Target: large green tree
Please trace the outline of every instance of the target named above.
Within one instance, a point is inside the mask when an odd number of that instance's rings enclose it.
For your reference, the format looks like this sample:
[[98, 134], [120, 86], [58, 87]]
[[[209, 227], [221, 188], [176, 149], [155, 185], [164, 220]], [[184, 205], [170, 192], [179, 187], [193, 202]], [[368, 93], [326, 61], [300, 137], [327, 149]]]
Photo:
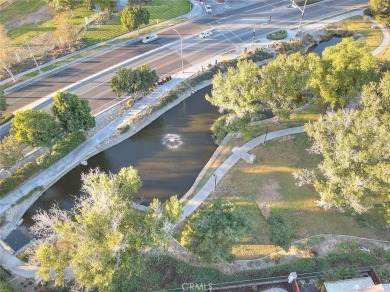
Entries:
[[83, 3], [83, 0], [47, 0], [47, 3], [51, 6], [55, 8], [57, 10], [69, 10], [71, 13], [71, 17], [74, 18], [74, 11], [77, 7]]
[[61, 132], [61, 126], [56, 122], [55, 117], [50, 115], [43, 110], [33, 110], [29, 109], [21, 112], [17, 112], [12, 122], [10, 133], [15, 136], [18, 141], [23, 143], [29, 146], [35, 147], [39, 147], [43, 146], [48, 147], [52, 146], [60, 136]]
[[61, 124], [63, 128], [66, 132], [74, 132], [80, 130], [89, 130], [95, 126], [95, 118], [91, 114], [91, 110], [89, 106], [89, 101], [80, 99], [77, 95], [67, 92], [57, 92], [54, 96], [52, 110], [53, 114], [57, 117]]
[[361, 103], [357, 110], [344, 111], [340, 110], [321, 119], [317, 122], [306, 124], [305, 129], [313, 141], [311, 151], [322, 155], [323, 159], [318, 167], [319, 173], [314, 180], [314, 185], [323, 202], [331, 205], [340, 207], [347, 206], [360, 213], [366, 211], [375, 204], [390, 202], [390, 109], [390, 73], [386, 73], [380, 84], [372, 83], [364, 87]]
[[201, 207], [188, 221], [182, 234], [181, 240], [181, 244], [187, 247], [205, 261], [217, 262], [226, 260], [230, 261], [234, 258], [230, 251], [233, 245], [238, 243], [244, 235], [248, 233], [250, 227], [249, 223], [240, 211], [230, 203], [222, 203], [218, 201], [209, 205]]
[[73, 210], [69, 212], [53, 207], [48, 213], [42, 211], [33, 218], [37, 221], [32, 229], [41, 239], [33, 259], [41, 266], [38, 273], [45, 281], [51, 278], [50, 271], [54, 271], [56, 275], [55, 284], [60, 285], [65, 282], [66, 267], [73, 268], [76, 285], [83, 287], [87, 291], [95, 287], [100, 291], [106, 291], [110, 289], [113, 276], [119, 269], [125, 269], [128, 275], [136, 271], [143, 253], [149, 248], [155, 250], [166, 246], [168, 235], [171, 231], [172, 225], [178, 222], [181, 214], [181, 205], [176, 198], [171, 198], [166, 204], [160, 204], [156, 199], [144, 213], [131, 208], [133, 197], [141, 186], [141, 181], [136, 170], [131, 167], [123, 168], [117, 175], [101, 173], [98, 169], [82, 176], [84, 194], [77, 202]]
[[389, 15], [390, 13], [390, 1], [388, 0], [370, 0], [369, 5], [370, 8], [375, 12], [380, 14]]
[[74, 24], [70, 22], [68, 18], [65, 15], [61, 14], [57, 17], [57, 25], [54, 34], [59, 41], [59, 46], [62, 47], [74, 45], [78, 40], [78, 32]]
[[24, 157], [23, 153], [23, 149], [24, 149], [21, 143], [17, 141], [15, 137], [11, 135], [12, 136], [7, 136], [1, 141], [0, 148], [0, 163], [3, 167], [8, 168], [12, 167], [13, 166], [20, 160]]
[[206, 99], [212, 104], [220, 108], [221, 112], [226, 112], [239, 117], [243, 117], [265, 108], [265, 105], [259, 100], [260, 92], [259, 82], [260, 78], [258, 65], [251, 61], [242, 60], [237, 63], [237, 68], [229, 67], [227, 73], [218, 72], [213, 78], [212, 82], [213, 88], [210, 96], [206, 94]]
[[378, 62], [372, 55], [369, 49], [360, 41], [356, 41], [351, 38], [347, 38], [342, 40], [339, 44], [326, 48], [322, 55], [322, 61], [317, 73], [318, 78], [313, 79], [313, 84], [324, 101], [331, 104], [333, 108], [340, 106], [343, 107], [349, 98], [355, 98], [362, 86], [377, 79], [378, 75]]
[[307, 55], [303, 55], [299, 53], [289, 55], [281, 54], [274, 60], [261, 68], [260, 71], [261, 78], [260, 85], [261, 90], [260, 93], [261, 98], [268, 104], [274, 114], [275, 115], [282, 118], [288, 118], [297, 105], [307, 101], [308, 92], [307, 92], [311, 79], [316, 78], [315, 73], [320, 63], [320, 59], [317, 55], [312, 53]]
[[125, 94], [131, 95], [141, 93], [147, 93], [154, 84], [158, 78], [156, 72], [147, 65], [142, 65], [134, 69], [121, 68], [117, 70], [111, 81], [111, 86], [115, 94], [118, 96]]
[[147, 25], [149, 22], [150, 18], [150, 14], [147, 9], [140, 7], [142, 6], [128, 6], [122, 11], [121, 20], [123, 27], [130, 31], [136, 30], [137, 28], [139, 32], [139, 28], [142, 24]]

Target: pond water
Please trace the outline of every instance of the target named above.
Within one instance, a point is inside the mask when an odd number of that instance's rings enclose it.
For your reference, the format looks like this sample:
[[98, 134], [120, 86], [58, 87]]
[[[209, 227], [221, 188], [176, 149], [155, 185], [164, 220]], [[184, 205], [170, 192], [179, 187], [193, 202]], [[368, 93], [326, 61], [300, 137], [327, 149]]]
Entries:
[[307, 53], [313, 52], [314, 53], [315, 53], [321, 57], [323, 52], [326, 47], [335, 45], [341, 42], [343, 38], [339, 37], [332, 37], [330, 40], [322, 42], [308, 49]]

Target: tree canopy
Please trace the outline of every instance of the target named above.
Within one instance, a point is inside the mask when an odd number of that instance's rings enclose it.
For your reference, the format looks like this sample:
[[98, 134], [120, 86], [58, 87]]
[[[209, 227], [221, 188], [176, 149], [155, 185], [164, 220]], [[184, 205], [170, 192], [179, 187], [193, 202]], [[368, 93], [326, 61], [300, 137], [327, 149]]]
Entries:
[[390, 73], [386, 73], [379, 84], [371, 83], [364, 87], [361, 101], [358, 108], [348, 111], [340, 110], [321, 119], [317, 122], [306, 124], [305, 129], [313, 141], [312, 152], [321, 154], [324, 158], [318, 167], [320, 174], [314, 179], [314, 185], [323, 202], [331, 205], [340, 207], [347, 206], [360, 213], [366, 211], [375, 204], [389, 201], [390, 187], [390, 165], [389, 161], [390, 155], [390, 105]]
[[95, 118], [91, 114], [91, 110], [89, 106], [89, 101], [80, 99], [77, 95], [67, 92], [57, 92], [54, 96], [52, 110], [53, 114], [57, 117], [61, 124], [61, 125], [66, 132], [72, 132], [80, 130], [89, 130], [95, 126]]
[[259, 69], [258, 65], [251, 61], [241, 60], [237, 63], [237, 68], [229, 67], [226, 74], [219, 72], [214, 76], [212, 81], [213, 87], [210, 96], [206, 94], [206, 99], [212, 104], [219, 107], [221, 112], [226, 112], [239, 117], [245, 117], [248, 113], [252, 113], [264, 109], [265, 105], [259, 101], [260, 90], [259, 87]]
[[311, 81], [311, 79], [316, 78], [315, 73], [320, 63], [320, 58], [315, 54], [302, 55], [301, 52], [289, 55], [283, 54], [279, 54], [277, 58], [271, 62], [263, 66], [260, 70], [261, 79], [260, 84], [260, 96], [270, 107], [274, 115], [284, 118], [288, 118], [297, 105], [307, 101], [307, 90]]
[[334, 108], [339, 106], [343, 107], [348, 99], [356, 96], [363, 85], [376, 80], [378, 76], [378, 62], [372, 55], [369, 49], [360, 41], [355, 41], [351, 38], [345, 38], [338, 45], [327, 47], [323, 52], [321, 66], [318, 67], [317, 78], [313, 80], [312, 84], [317, 90], [320, 96]]
[[149, 22], [150, 18], [150, 14], [147, 9], [140, 7], [142, 6], [128, 6], [123, 9], [121, 17], [121, 20], [123, 27], [130, 31], [131, 31], [138, 29], [142, 24], [147, 25]]
[[61, 47], [68, 45], [68, 46], [72, 45], [76, 43], [78, 39], [78, 33], [76, 28], [69, 20], [65, 15], [61, 14], [57, 17], [57, 25], [54, 34], [59, 41], [60, 48]]
[[239, 242], [244, 235], [249, 231], [250, 227], [249, 223], [243, 215], [230, 203], [222, 203], [218, 201], [216, 202], [199, 208], [189, 220], [182, 234], [181, 240], [181, 244], [187, 247], [204, 260], [214, 262], [226, 260], [231, 261], [234, 257], [230, 253], [231, 247]]
[[4, 111], [8, 108], [8, 104], [7, 104], [5, 95], [3, 90], [1, 88], [0, 91], [0, 120], [2, 117], [2, 115]]
[[114, 92], [118, 97], [124, 94], [133, 95], [131, 94], [143, 93], [148, 92], [154, 84], [158, 78], [156, 72], [147, 65], [142, 65], [134, 69], [130, 68], [121, 68], [117, 70], [111, 81], [111, 86]]
[[28, 109], [28, 110], [17, 112], [13, 120], [12, 121], [12, 125], [10, 131], [11, 135], [14, 135], [18, 141], [23, 143], [29, 146], [35, 147], [39, 147], [43, 146], [48, 147], [52, 146], [60, 136], [61, 130], [59, 123], [56, 122], [54, 117], [50, 115], [43, 110], [34, 110]]
[[382, 14], [389, 15], [390, 13], [390, 1], [388, 0], [370, 0], [369, 3], [369, 7], [374, 11], [377, 13]]
[[1, 141], [0, 148], [0, 163], [3, 167], [8, 168], [14, 166], [17, 162], [23, 158], [23, 147], [21, 143], [17, 141], [15, 137], [11, 135], [12, 136], [7, 136]]
[[31, 230], [40, 238], [35, 255], [32, 260], [41, 266], [38, 273], [45, 281], [50, 279], [50, 271], [54, 271], [56, 275], [55, 284], [60, 286], [65, 281], [66, 267], [73, 268], [76, 285], [82, 287], [87, 291], [94, 288], [104, 291], [109, 290], [114, 274], [124, 268], [129, 276], [137, 269], [138, 258], [149, 248], [156, 250], [165, 247], [171, 230], [171, 226], [177, 222], [181, 214], [181, 205], [175, 196], [162, 205], [155, 199], [144, 213], [131, 208], [132, 199], [141, 186], [141, 181], [136, 170], [132, 167], [122, 168], [118, 174], [105, 174], [96, 169], [82, 176], [84, 194], [76, 203], [75, 207], [70, 211], [59, 210], [57, 206], [53, 206], [48, 213], [43, 211], [34, 216], [35, 224]]
[[74, 16], [74, 9], [76, 8], [83, 3], [83, 0], [47, 0], [47, 3], [51, 6], [55, 8], [57, 10], [69, 10], [71, 13], [72, 19]]

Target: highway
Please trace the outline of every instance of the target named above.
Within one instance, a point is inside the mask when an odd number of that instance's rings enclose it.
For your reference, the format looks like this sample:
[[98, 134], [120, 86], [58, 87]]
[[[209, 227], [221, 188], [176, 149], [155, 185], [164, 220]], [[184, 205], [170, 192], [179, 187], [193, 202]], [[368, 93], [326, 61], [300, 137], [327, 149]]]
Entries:
[[[211, 3], [213, 10], [213, 14], [204, 14], [187, 22], [170, 27], [158, 32], [158, 40], [148, 44], [143, 44], [140, 39], [130, 41], [125, 45], [71, 66], [50, 76], [38, 79], [21, 88], [6, 94], [7, 102], [9, 106], [6, 112], [13, 112], [46, 97], [46, 102], [33, 108], [42, 108], [51, 102], [50, 96], [54, 93], [65, 89], [77, 94], [84, 99], [89, 100], [91, 108], [96, 113], [118, 99], [110, 88], [110, 81], [118, 65], [134, 68], [143, 64], [148, 64], [161, 77], [181, 71], [180, 39], [174, 28], [183, 36], [183, 48], [184, 70], [189, 67], [227, 51], [240, 50], [252, 42], [253, 28], [257, 29], [255, 39], [263, 38], [268, 33], [276, 29], [297, 27], [300, 17], [300, 10], [286, 7], [291, 1], [266, 0], [253, 2], [249, 5], [232, 10], [225, 6]], [[322, 18], [328, 15], [352, 9], [367, 4], [366, 0], [324, 0], [319, 3], [307, 6], [303, 23]], [[212, 29], [213, 36], [203, 39], [198, 38], [197, 34], [202, 31]], [[272, 16], [272, 21], [268, 22], [269, 16]], [[261, 26], [262, 22], [268, 25]]]

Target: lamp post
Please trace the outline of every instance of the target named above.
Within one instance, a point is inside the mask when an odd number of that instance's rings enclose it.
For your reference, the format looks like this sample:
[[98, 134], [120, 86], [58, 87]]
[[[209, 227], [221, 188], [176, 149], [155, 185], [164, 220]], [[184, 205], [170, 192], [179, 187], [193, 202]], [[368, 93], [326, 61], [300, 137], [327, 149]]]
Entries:
[[217, 179], [217, 175], [215, 173], [213, 174], [214, 178], [214, 192], [216, 189]]
[[295, 7], [299, 9], [301, 12], [301, 17], [298, 27], [298, 31], [299, 31], [301, 24], [303, 20], [305, 8], [306, 6], [307, 0], [305, 0], [304, 6], [302, 10], [295, 2], [295, 0], [291, 0], [291, 1]]
[[182, 68], [182, 73], [184, 73], [184, 65], [183, 52], [183, 48], [182, 37], [180, 33], [175, 29], [173, 29], [179, 36], [180, 37], [181, 45], [181, 52]]
[[25, 39], [25, 44], [26, 44], [31, 55], [39, 71], [39, 73], [42, 73], [41, 69], [37, 62], [35, 57], [28, 43], [26, 37]]

